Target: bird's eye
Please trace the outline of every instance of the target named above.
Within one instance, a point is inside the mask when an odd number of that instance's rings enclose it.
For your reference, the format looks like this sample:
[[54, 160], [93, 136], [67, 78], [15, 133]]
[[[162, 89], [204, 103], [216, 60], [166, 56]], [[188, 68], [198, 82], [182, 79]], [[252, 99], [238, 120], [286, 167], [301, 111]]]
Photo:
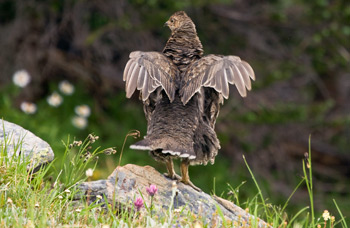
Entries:
[[174, 21], [174, 19], [173, 19], [170, 20], [172, 24]]

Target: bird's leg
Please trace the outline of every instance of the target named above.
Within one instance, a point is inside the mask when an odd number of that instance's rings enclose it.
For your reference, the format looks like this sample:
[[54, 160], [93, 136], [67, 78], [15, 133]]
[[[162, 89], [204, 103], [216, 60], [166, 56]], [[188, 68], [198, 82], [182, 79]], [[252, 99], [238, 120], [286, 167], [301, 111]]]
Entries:
[[182, 160], [180, 168], [181, 170], [181, 175], [182, 177], [180, 181], [185, 184], [190, 186], [199, 192], [203, 191], [202, 190], [194, 185], [190, 180], [189, 176], [188, 167], [189, 169], [189, 164], [188, 160]]
[[166, 166], [166, 167], [168, 171], [169, 172], [164, 174], [164, 175], [174, 180], [180, 180], [181, 178], [180, 176], [175, 173], [173, 162], [171, 158], [170, 158], [165, 162]]

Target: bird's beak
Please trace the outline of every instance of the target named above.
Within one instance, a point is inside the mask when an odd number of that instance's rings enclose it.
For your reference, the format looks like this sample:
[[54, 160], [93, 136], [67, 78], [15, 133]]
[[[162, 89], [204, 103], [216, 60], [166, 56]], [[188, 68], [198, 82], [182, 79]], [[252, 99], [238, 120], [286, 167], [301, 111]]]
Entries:
[[164, 26], [168, 26], [168, 21], [164, 23]]

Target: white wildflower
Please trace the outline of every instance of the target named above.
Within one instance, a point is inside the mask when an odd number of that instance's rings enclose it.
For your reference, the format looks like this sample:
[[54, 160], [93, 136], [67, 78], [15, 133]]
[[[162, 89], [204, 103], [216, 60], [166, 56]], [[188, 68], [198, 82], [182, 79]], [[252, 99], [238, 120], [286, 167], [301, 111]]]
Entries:
[[90, 169], [87, 169], [85, 173], [87, 177], [89, 177], [93, 176], [93, 169], [89, 168]]
[[7, 203], [12, 204], [13, 202], [11, 198], [8, 198], [7, 201]]
[[78, 208], [74, 211], [79, 212], [81, 212], [81, 210], [82, 209]]
[[62, 81], [59, 84], [59, 89], [62, 93], [66, 95], [70, 95], [74, 93], [74, 87], [71, 83], [66, 80]]
[[329, 210], [324, 210], [323, 214], [322, 215], [322, 216], [325, 222], [326, 221], [330, 219], [330, 215], [328, 211]]
[[64, 192], [68, 193], [72, 192], [68, 189], [67, 188]]
[[87, 105], [80, 105], [75, 107], [75, 112], [78, 116], [87, 118], [88, 117], [90, 116], [91, 112], [91, 110], [89, 106]]
[[37, 209], [39, 207], [39, 203], [36, 203], [35, 206]]
[[73, 116], [72, 123], [75, 127], [76, 127], [80, 129], [82, 129], [86, 128], [86, 127], [88, 123], [87, 119], [83, 117], [79, 116], [75, 116], [74, 118]]
[[175, 213], [179, 213], [183, 210], [180, 208], [175, 208], [174, 211]]
[[100, 195], [98, 195], [95, 197], [101, 200], [102, 198], [102, 196]]
[[36, 104], [29, 102], [22, 102], [20, 106], [20, 108], [24, 113], [29, 114], [33, 114], [37, 111], [37, 107]]
[[13, 81], [15, 85], [20, 87], [22, 88], [28, 85], [31, 79], [31, 78], [29, 74], [26, 70], [19, 70], [18, 72], [17, 70], [13, 76]]
[[203, 226], [198, 222], [196, 222], [193, 227], [196, 228], [203, 228]]
[[63, 196], [59, 195], [58, 197], [59, 199], [63, 199]]
[[173, 181], [172, 184], [172, 190], [175, 191], [177, 190], [177, 185], [176, 181]]
[[62, 96], [57, 93], [58, 92], [53, 92], [47, 99], [48, 104], [54, 107], [57, 107], [62, 104], [63, 100]]
[[29, 219], [28, 219], [25, 227], [31, 228], [35, 228], [35, 226], [31, 220]]

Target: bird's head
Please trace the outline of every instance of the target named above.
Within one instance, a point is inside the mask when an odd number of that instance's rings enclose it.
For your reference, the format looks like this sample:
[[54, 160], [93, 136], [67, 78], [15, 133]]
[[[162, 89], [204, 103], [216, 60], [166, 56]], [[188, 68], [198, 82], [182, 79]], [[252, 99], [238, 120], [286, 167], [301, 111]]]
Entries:
[[185, 30], [194, 29], [195, 32], [195, 26], [190, 17], [183, 11], [178, 11], [173, 14], [165, 24], [165, 26], [168, 26], [172, 32], [174, 32], [180, 30]]

